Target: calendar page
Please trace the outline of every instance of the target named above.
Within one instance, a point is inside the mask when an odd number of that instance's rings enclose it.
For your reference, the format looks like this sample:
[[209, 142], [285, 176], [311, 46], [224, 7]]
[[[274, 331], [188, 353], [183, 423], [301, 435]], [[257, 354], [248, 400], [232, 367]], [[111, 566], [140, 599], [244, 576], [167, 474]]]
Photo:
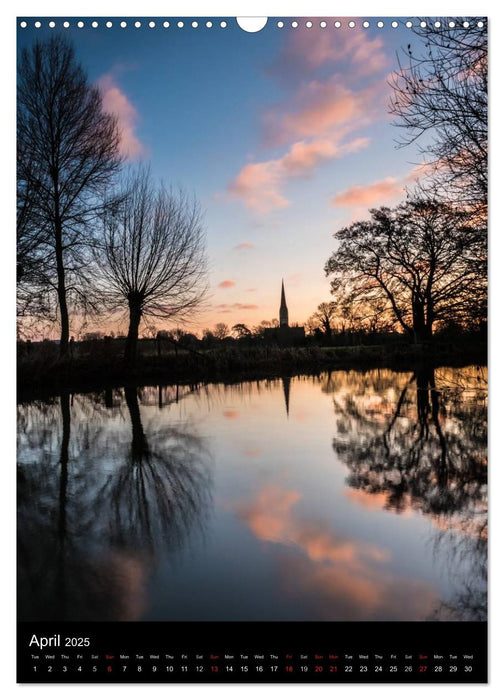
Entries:
[[487, 680], [487, 19], [478, 17], [113, 17], [18, 17], [17, 22], [17, 504], [18, 683], [481, 683]]

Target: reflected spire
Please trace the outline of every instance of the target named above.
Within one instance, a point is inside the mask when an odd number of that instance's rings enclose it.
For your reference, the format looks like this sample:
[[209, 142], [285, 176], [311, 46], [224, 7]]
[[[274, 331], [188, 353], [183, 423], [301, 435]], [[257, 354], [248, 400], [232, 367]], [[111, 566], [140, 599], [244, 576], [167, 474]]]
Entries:
[[289, 417], [290, 390], [291, 377], [282, 377], [282, 380], [284, 395], [285, 404], [287, 417]]

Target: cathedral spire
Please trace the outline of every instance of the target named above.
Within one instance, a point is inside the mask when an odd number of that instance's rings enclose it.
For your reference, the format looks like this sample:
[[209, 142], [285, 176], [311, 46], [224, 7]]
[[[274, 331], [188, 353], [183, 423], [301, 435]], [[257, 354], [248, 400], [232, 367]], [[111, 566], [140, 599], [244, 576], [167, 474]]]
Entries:
[[288, 311], [286, 303], [283, 278], [282, 280], [281, 295], [281, 301], [279, 313], [279, 318], [280, 326], [289, 326], [288, 317]]

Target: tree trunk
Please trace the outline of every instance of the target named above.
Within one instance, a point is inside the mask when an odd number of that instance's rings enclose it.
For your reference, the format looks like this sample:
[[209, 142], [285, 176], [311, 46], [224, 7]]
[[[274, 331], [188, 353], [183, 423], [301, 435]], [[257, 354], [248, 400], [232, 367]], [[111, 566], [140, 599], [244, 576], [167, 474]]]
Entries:
[[60, 402], [62, 422], [62, 438], [60, 450], [60, 481], [59, 504], [59, 534], [62, 543], [66, 536], [67, 487], [68, 479], [69, 446], [71, 427], [70, 396], [68, 391], [60, 395]]
[[422, 300], [415, 296], [412, 301], [413, 330], [414, 340], [415, 343], [422, 343], [426, 338], [426, 329], [424, 309], [424, 304]]
[[426, 317], [426, 337], [431, 340], [433, 332], [434, 314], [434, 304], [432, 299], [429, 295], [426, 305], [427, 306]]
[[141, 463], [143, 458], [148, 454], [148, 445], [141, 421], [141, 417], [136, 387], [125, 387], [125, 398], [130, 418], [132, 429], [132, 438], [131, 447], [133, 462], [135, 464]]
[[61, 224], [57, 221], [55, 227], [55, 233], [56, 243], [55, 247], [56, 259], [57, 283], [57, 290], [61, 324], [59, 354], [61, 358], [68, 356], [69, 342], [69, 319], [66, 295], [65, 272], [63, 257], [62, 236]]
[[136, 362], [137, 348], [138, 334], [141, 317], [141, 302], [136, 296], [130, 295], [129, 304], [129, 326], [125, 349], [125, 356], [124, 356], [126, 363], [132, 365]]

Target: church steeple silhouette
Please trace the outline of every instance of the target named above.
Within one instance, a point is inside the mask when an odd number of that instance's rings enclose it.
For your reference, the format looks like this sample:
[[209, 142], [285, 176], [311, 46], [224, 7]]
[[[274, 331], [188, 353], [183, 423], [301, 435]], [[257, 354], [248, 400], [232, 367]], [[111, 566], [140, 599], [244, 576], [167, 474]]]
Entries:
[[288, 318], [288, 311], [286, 303], [283, 278], [282, 280], [281, 295], [281, 301], [279, 313], [279, 322], [281, 327], [289, 325]]

